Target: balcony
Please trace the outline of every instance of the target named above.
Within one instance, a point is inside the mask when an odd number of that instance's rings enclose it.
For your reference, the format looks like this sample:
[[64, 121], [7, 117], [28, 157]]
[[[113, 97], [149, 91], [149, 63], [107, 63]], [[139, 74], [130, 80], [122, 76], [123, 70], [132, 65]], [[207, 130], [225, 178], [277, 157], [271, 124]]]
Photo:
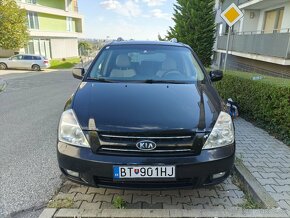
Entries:
[[276, 1], [270, 0], [241, 0], [243, 1], [239, 1], [239, 8], [242, 9], [260, 10], [262, 9], [274, 7], [280, 4], [282, 4], [286, 2], [285, 0], [274, 0]]
[[222, 5], [222, 11], [226, 9], [227, 7], [233, 3], [234, 3], [239, 6], [240, 9], [248, 9], [257, 10], [261, 9], [274, 7], [274, 6], [285, 3], [285, 0], [248, 0], [225, 0], [223, 4]]
[[28, 11], [30, 11], [42, 13], [52, 14], [61, 16], [70, 17], [81, 19], [83, 19], [83, 16], [77, 13], [78, 9], [79, 8], [74, 8], [75, 11], [67, 11], [55, 8], [45, 6], [34, 4], [19, 2], [18, 1], [18, 5], [22, 8]]
[[[271, 60], [274, 58], [278, 58], [280, 63], [286, 65], [285, 60], [290, 61], [290, 29], [279, 32], [268, 33], [256, 32], [250, 32], [236, 33], [231, 36], [229, 44], [229, 53], [233, 54], [238, 53], [241, 54], [237, 56], [242, 56], [251, 58], [259, 60], [263, 56], [263, 60], [269, 60], [266, 62], [272, 62]], [[217, 49], [222, 51], [226, 51], [227, 35], [218, 36], [217, 43]]]
[[235, 5], [240, 5], [251, 1], [253, 0], [225, 0], [222, 4], [222, 11], [223, 11], [229, 6], [233, 3], [237, 4]]
[[46, 31], [31, 29], [29, 32], [30, 36], [35, 37], [43, 37], [43, 38], [47, 37], [51, 37], [58, 38], [56, 37], [73, 38], [78, 38], [83, 37], [83, 34], [80, 32], [62, 32], [50, 31]]

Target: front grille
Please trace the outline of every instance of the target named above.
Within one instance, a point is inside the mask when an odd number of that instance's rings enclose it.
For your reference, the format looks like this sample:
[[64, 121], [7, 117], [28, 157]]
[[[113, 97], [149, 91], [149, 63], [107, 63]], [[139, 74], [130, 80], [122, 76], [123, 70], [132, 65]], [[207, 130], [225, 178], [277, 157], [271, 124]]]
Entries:
[[[194, 135], [174, 135], [176, 136], [168, 135], [157, 136], [155, 135], [127, 135], [105, 134], [99, 133], [100, 148], [99, 151], [108, 152], [124, 152], [129, 153], [127, 152], [142, 153], [159, 153], [182, 152], [193, 152], [194, 150], [193, 143], [194, 139]], [[139, 150], [136, 146], [137, 143], [144, 140], [149, 140], [155, 142], [157, 146], [153, 151], [147, 151]]]

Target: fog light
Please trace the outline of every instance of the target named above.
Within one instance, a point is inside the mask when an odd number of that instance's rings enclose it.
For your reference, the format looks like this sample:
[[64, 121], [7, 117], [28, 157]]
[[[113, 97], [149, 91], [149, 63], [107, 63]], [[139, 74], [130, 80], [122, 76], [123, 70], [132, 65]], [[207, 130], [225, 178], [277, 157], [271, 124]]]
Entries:
[[79, 173], [74, 171], [68, 170], [66, 170], [67, 174], [74, 177], [79, 177]]
[[212, 178], [214, 179], [217, 179], [222, 177], [227, 173], [225, 172], [219, 172], [221, 173], [213, 174]]

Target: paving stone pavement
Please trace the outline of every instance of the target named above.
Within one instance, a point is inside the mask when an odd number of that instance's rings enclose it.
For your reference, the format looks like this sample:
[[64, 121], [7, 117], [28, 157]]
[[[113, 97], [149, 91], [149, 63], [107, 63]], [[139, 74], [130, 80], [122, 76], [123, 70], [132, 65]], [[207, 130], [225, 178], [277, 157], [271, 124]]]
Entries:
[[265, 131], [257, 127], [241, 118], [235, 119], [236, 135], [236, 139], [237, 151], [236, 156], [241, 159], [243, 163], [258, 181], [277, 202], [282, 209], [290, 210], [290, 148], [280, 141], [271, 136]]
[[[52, 200], [71, 199], [73, 203], [72, 208], [87, 209], [114, 209], [113, 201], [119, 196], [126, 202], [126, 208], [131, 209], [222, 209], [242, 207], [245, 202], [245, 197], [243, 192], [237, 186], [233, 184], [230, 177], [225, 181], [218, 185], [205, 188], [190, 190], [175, 190], [155, 191], [133, 190], [120, 190], [88, 187], [76, 184], [67, 180], [61, 188], [59, 193]], [[290, 149], [280, 141], [271, 136], [265, 131], [255, 126], [241, 118], [235, 119], [237, 152], [237, 157], [241, 159], [245, 165], [258, 181], [277, 202], [282, 209], [290, 210]]]
[[222, 209], [240, 207], [245, 203], [244, 194], [237, 186], [233, 184], [231, 178], [229, 178], [219, 185], [200, 189], [178, 190], [150, 191], [140, 190], [123, 190], [99, 188], [87, 187], [68, 181], [65, 182], [61, 188], [59, 193], [51, 200], [54, 201], [59, 201], [59, 205], [61, 205], [61, 201], [70, 199], [73, 203], [70, 208], [89, 209], [115, 209], [113, 202], [119, 195], [126, 203], [126, 208], [131, 209]]

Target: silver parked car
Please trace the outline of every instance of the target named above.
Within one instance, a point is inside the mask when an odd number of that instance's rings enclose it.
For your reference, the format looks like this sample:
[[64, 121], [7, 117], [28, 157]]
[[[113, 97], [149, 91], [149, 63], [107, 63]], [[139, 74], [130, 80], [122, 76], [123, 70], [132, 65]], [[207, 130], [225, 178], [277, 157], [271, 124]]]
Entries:
[[50, 66], [49, 61], [44, 57], [39, 55], [23, 54], [19, 54], [8, 58], [0, 58], [0, 70], [4, 70], [9, 68], [22, 69], [31, 69], [35, 71], [39, 71], [42, 69], [47, 68]]

